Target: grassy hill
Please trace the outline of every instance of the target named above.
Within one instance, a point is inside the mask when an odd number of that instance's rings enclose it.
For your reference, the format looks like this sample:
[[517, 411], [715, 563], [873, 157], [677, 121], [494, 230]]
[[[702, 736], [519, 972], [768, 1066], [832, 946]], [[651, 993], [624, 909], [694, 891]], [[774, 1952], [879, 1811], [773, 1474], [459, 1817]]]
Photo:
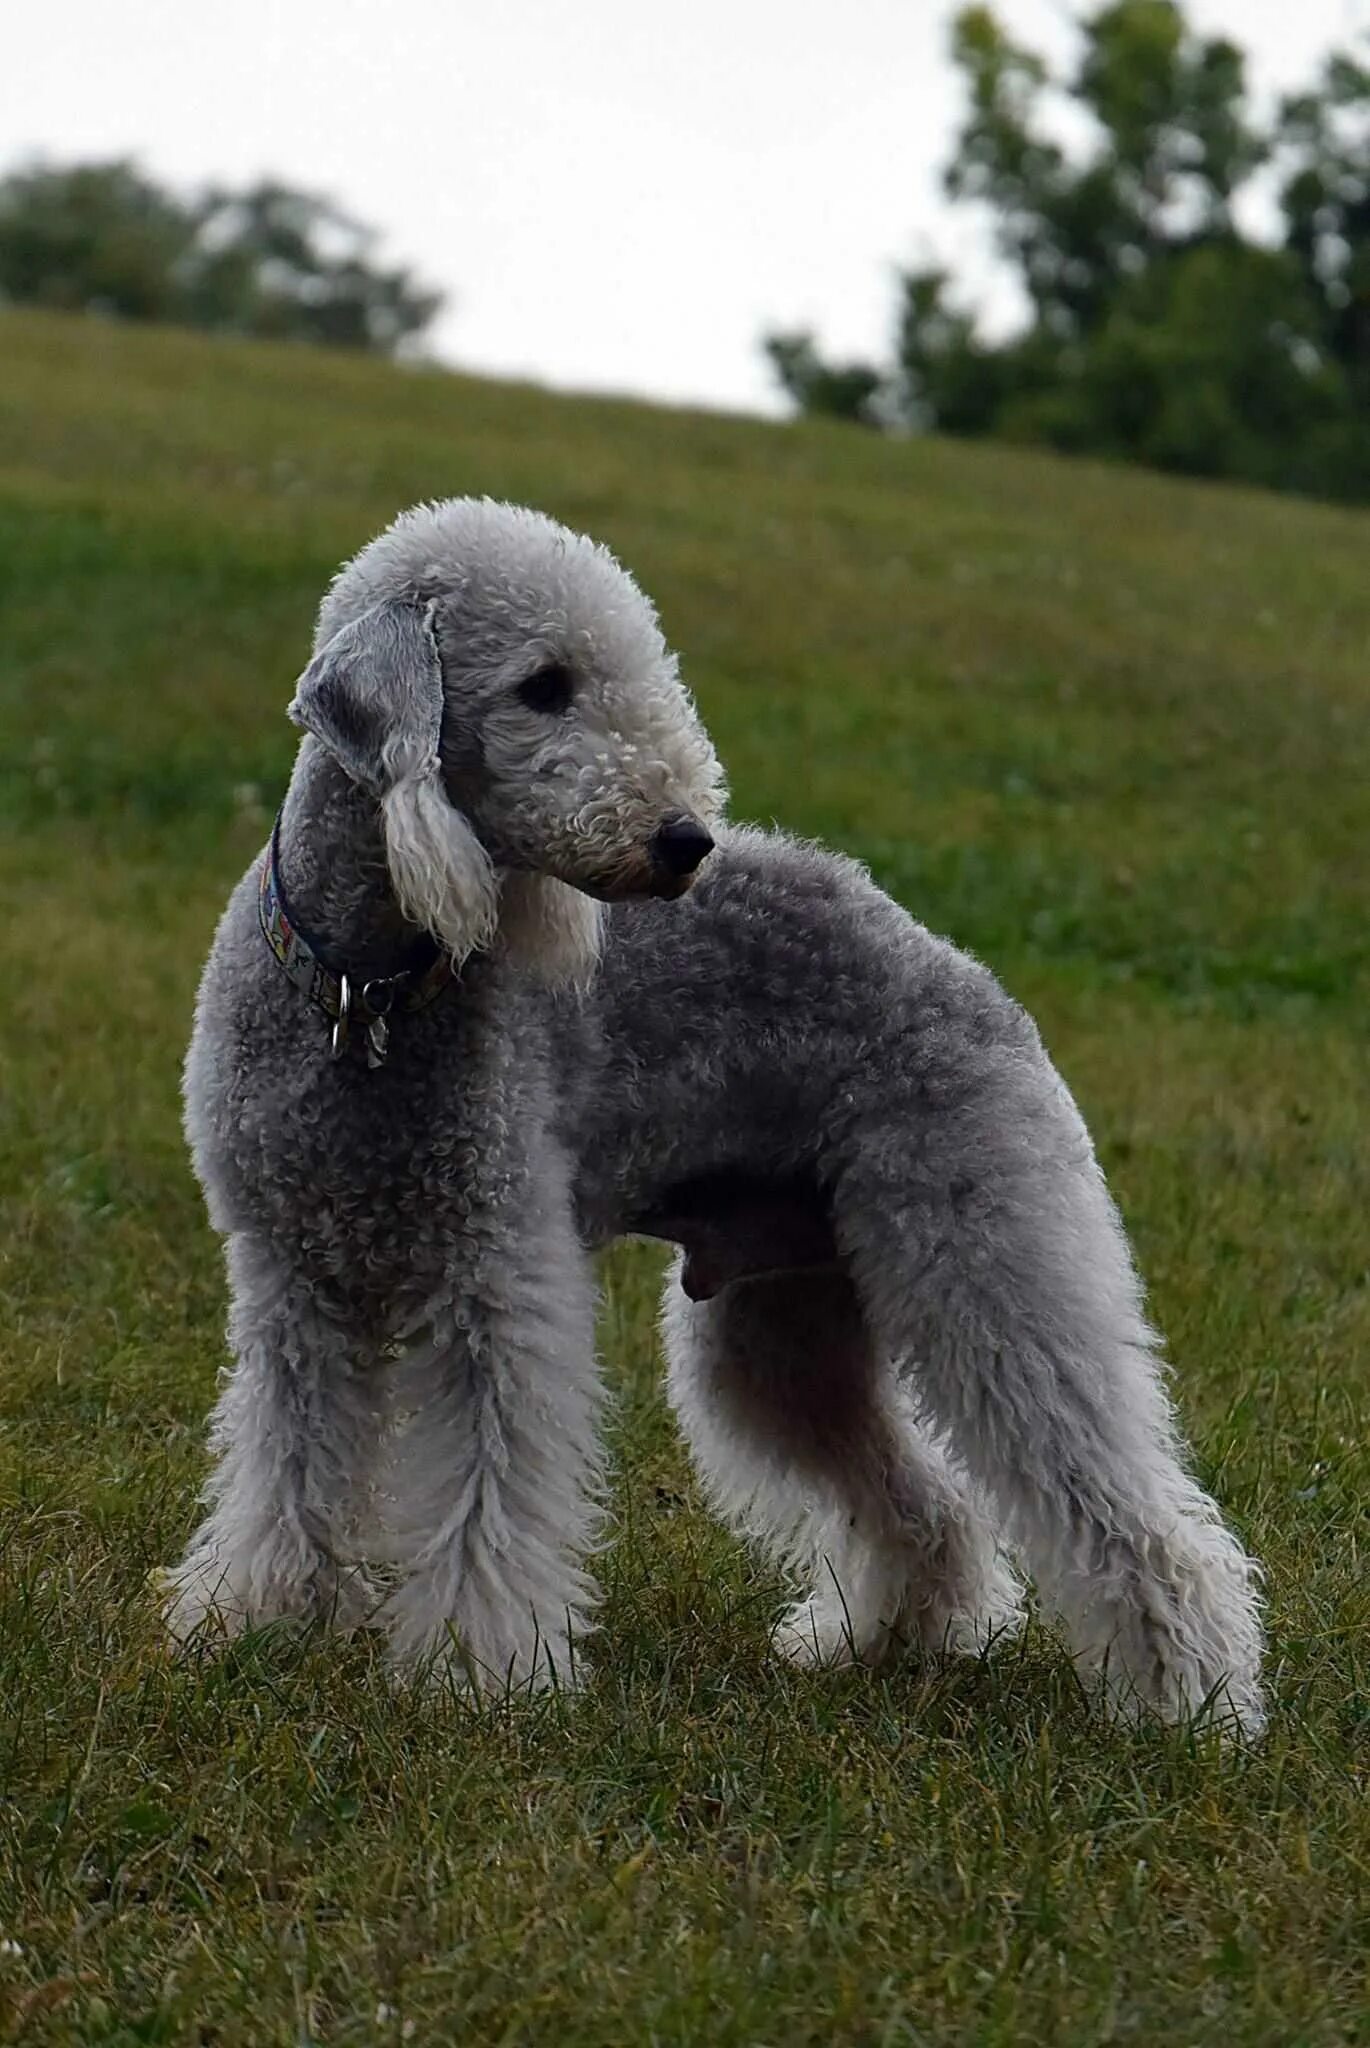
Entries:
[[[1026, 2041], [1329, 2044], [1370, 2038], [1365, 1415], [1370, 1402], [1368, 701], [1370, 517], [1014, 453], [652, 410], [292, 351], [8, 315], [0, 326], [0, 2031], [82, 2042], [1022, 2043]], [[204, 1666], [163, 1661], [145, 1581], [188, 1530], [222, 1328], [219, 1259], [181, 1152], [176, 1085], [196, 975], [223, 895], [260, 846], [294, 749], [283, 711], [330, 571], [408, 501], [470, 490], [531, 501], [609, 541], [653, 594], [733, 776], [734, 812], [823, 836], [859, 854], [915, 914], [980, 953], [1034, 1010], [1089, 1119], [1136, 1241], [1205, 1474], [1270, 1570], [1274, 1720], [1260, 1754], [1221, 1756], [1207, 1737], [1110, 1731], [1089, 1715], [1045, 1633], [991, 1665], [799, 1680], [764, 1658], [778, 1590], [703, 1516], [656, 1390], [653, 1252], [625, 1246], [606, 1263], [604, 1326], [620, 1453], [604, 1635], [585, 1695], [485, 1714], [388, 1692], [373, 1649], [268, 1636]]]

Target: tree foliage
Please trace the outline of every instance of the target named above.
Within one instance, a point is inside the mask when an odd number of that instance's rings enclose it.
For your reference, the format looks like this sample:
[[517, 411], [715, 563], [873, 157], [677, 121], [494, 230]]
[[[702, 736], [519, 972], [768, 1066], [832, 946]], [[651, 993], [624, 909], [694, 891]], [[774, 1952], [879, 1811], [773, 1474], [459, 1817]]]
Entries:
[[30, 166], [0, 180], [0, 300], [391, 353], [428, 326], [443, 300], [417, 283], [407, 269], [379, 267], [373, 259], [375, 236], [323, 198], [266, 180], [242, 191], [215, 189], [188, 199], [162, 188], [127, 160], [60, 167]]
[[[1370, 69], [1345, 53], [1330, 56], [1315, 83], [1258, 122], [1249, 100], [1242, 52], [1229, 40], [1196, 35], [1173, 0], [1113, 0], [1086, 20], [1074, 70], [1057, 79], [1037, 54], [1013, 42], [987, 5], [964, 8], [953, 26], [953, 55], [966, 89], [967, 111], [944, 182], [951, 199], [988, 210], [999, 251], [1020, 282], [1028, 316], [1009, 338], [987, 339], [944, 270], [925, 267], [902, 275], [892, 361], [829, 367], [811, 334], [771, 337], [766, 345], [782, 385], [800, 409], [968, 435], [997, 435], [1208, 475], [1345, 498], [1370, 499]], [[1260, 179], [1274, 192], [1280, 225], [1274, 239], [1259, 239], [1242, 225], [1240, 202]], [[1063, 101], [1091, 140], [1074, 149], [1061, 140]]]

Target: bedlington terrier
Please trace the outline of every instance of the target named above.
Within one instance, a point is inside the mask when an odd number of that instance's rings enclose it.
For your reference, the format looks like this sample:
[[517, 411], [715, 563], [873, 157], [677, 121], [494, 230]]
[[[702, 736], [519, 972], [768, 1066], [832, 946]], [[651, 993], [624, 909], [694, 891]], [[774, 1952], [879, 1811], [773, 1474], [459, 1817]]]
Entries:
[[1028, 1017], [985, 969], [916, 923], [847, 858], [722, 821], [722, 773], [648, 602], [608, 552], [537, 513], [458, 499], [408, 511], [337, 575], [290, 712], [305, 733], [271, 844], [231, 896], [200, 990], [185, 1082], [187, 1131], [214, 1226], [226, 1239], [233, 1362], [214, 1413], [206, 1517], [163, 1589], [175, 1638], [293, 1615], [379, 1626], [398, 1665], [496, 1689], [571, 1677], [597, 1598], [590, 1568], [603, 1499], [591, 1252], [622, 1233], [673, 1241], [663, 1320], [670, 1397], [712, 1503], [803, 1582], [773, 1641], [796, 1664], [876, 1661], [896, 1647], [977, 1650], [1019, 1622], [1017, 1555], [1080, 1663], [1119, 1710], [1182, 1718], [1206, 1706], [1249, 1732], [1261, 1725], [1257, 1572], [1185, 1465], [1128, 1249], [1081, 1119]]

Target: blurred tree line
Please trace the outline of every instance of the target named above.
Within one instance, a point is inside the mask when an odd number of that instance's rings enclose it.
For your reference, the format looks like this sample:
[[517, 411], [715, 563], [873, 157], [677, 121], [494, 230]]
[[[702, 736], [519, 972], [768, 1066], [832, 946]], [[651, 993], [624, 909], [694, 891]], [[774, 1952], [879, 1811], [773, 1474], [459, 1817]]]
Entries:
[[418, 284], [406, 268], [382, 268], [373, 261], [375, 235], [322, 198], [268, 180], [241, 191], [213, 189], [193, 198], [178, 197], [123, 160], [63, 167], [29, 166], [0, 179], [0, 300], [255, 335], [331, 344], [388, 354], [426, 329], [442, 303], [441, 295]]
[[[827, 362], [811, 333], [773, 334], [764, 343], [783, 387], [800, 409], [883, 425], [1031, 441], [1196, 475], [1233, 478], [1336, 498], [1370, 500], [1370, 69], [1345, 53], [1329, 57], [1315, 83], [1257, 122], [1248, 100], [1243, 52], [1228, 40], [1195, 35], [1174, 0], [1114, 0], [1083, 22], [1080, 58], [1069, 76], [1055, 79], [1041, 57], [1011, 41], [988, 6], [966, 7], [955, 20], [952, 49], [970, 104], [943, 182], [951, 198], [984, 206], [1028, 304], [1027, 322], [1008, 339], [986, 339], [940, 267], [902, 273], [891, 362]], [[1277, 226], [1269, 240], [1254, 238], [1238, 221], [1235, 204], [1255, 179], [1273, 203]], [[1063, 98], [1091, 141], [1079, 149], [1062, 145], [1051, 111]]]

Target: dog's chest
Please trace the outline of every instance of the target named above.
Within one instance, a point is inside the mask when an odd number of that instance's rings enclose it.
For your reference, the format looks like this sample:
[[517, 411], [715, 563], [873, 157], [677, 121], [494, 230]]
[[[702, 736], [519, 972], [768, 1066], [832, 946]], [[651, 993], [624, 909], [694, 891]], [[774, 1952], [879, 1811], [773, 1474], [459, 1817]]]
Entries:
[[361, 1044], [332, 1059], [326, 1022], [289, 988], [268, 983], [261, 1003], [243, 1008], [236, 1020], [236, 1058], [212, 1063], [196, 1155], [220, 1226], [266, 1234], [314, 1279], [353, 1302], [393, 1293], [398, 1277], [419, 1288], [448, 1274], [464, 1243], [476, 1242], [526, 1177], [528, 1145], [546, 1119], [546, 1087], [534, 1019], [519, 1037], [487, 1028], [485, 991], [456, 987], [430, 1010], [396, 1018], [385, 1064], [369, 1068]]

